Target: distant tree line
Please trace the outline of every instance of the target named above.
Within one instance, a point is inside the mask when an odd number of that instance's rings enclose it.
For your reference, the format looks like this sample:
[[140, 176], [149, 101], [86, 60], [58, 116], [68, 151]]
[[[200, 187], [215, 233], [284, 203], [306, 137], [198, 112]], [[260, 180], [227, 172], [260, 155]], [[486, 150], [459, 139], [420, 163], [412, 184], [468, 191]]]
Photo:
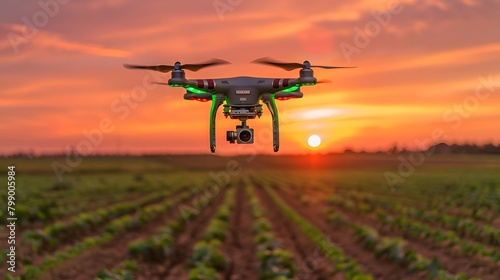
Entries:
[[[430, 151], [434, 154], [500, 154], [500, 145], [491, 144], [491, 143], [482, 145], [472, 144], [453, 144], [439, 143], [428, 148], [427, 151]], [[31, 158], [43, 156], [44, 157], [64, 157], [68, 154], [61, 152], [62, 153], [57, 153], [35, 154], [31, 149], [30, 151], [7, 154], [0, 155], [0, 157], [22, 157]], [[390, 154], [396, 154], [413, 152], [404, 148], [400, 148], [396, 145], [387, 150], [372, 152], [367, 152], [362, 150], [358, 152], [349, 148], [345, 149], [343, 153], [347, 154], [358, 153], [367, 153]], [[88, 156], [103, 157], [126, 156], [151, 156], [172, 155], [176, 155], [171, 153], [159, 154], [140, 154], [120, 153], [122, 154], [114, 153], [104, 153], [100, 154], [94, 154]], [[335, 152], [330, 154], [336, 154]]]
[[[481, 145], [473, 144], [452, 144], [440, 143], [429, 147], [426, 151], [432, 152], [434, 154], [500, 154], [500, 145], [490, 144]], [[374, 152], [374, 153], [385, 154], [396, 154], [413, 152], [412, 150], [408, 150], [405, 148], [400, 148], [396, 145], [387, 150]], [[349, 148], [344, 150], [344, 153], [370, 153], [363, 151], [357, 152]]]
[[441, 143], [428, 148], [435, 153], [440, 154], [500, 154], [500, 145], [488, 144], [483, 145], [469, 144], [460, 145], [456, 144], [449, 145], [445, 143]]

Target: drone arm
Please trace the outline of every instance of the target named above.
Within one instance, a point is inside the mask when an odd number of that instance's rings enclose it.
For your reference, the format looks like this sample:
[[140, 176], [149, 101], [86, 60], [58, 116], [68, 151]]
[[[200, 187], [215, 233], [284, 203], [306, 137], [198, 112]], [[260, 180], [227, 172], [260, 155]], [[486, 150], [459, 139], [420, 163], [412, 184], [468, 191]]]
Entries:
[[279, 148], [279, 125], [278, 110], [276, 105], [275, 98], [274, 94], [269, 94], [268, 98], [263, 99], [263, 101], [266, 105], [270, 112], [272, 117], [273, 133], [273, 148], [274, 152], [278, 152]]
[[210, 114], [210, 149], [212, 153], [215, 153], [216, 145], [216, 127], [215, 129], [216, 116], [218, 108], [222, 105], [224, 101], [224, 97], [214, 94], [212, 96], [212, 104]]

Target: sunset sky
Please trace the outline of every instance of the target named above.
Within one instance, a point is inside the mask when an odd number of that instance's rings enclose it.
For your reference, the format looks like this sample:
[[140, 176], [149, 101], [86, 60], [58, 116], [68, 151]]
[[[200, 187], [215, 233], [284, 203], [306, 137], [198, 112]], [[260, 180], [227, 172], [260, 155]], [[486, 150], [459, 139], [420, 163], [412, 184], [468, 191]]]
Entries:
[[[281, 153], [306, 153], [313, 150], [307, 146], [307, 139], [312, 133], [322, 137], [322, 144], [314, 150], [323, 152], [340, 151], [347, 147], [357, 150], [388, 149], [392, 144], [414, 149], [417, 142], [430, 143], [437, 130], [450, 142], [500, 143], [500, 0], [379, 1], [369, 0], [335, 1], [282, 1], [218, 0], [214, 1], [42, 0], [37, 1], [1, 1], [0, 6], [0, 154], [33, 149], [36, 153], [66, 151], [67, 147], [75, 147], [87, 139], [84, 132], [95, 132], [104, 123], [112, 128], [102, 134], [102, 140], [92, 146], [92, 152], [138, 152], [209, 153], [208, 122], [210, 103], [183, 100], [184, 89], [149, 84], [156, 80], [166, 82], [171, 75], [123, 69], [122, 63], [147, 64], [199, 63], [214, 57], [229, 60], [232, 64], [186, 73], [187, 78], [212, 78], [237, 76], [296, 77], [299, 72], [248, 63], [257, 58], [269, 56], [281, 61], [300, 62], [307, 60], [320, 65], [358, 66], [354, 69], [332, 70], [315, 69], [317, 79], [330, 79], [331, 83], [302, 88], [303, 99], [278, 102], [281, 121]], [[271, 124], [270, 115], [266, 108], [262, 119], [250, 120], [248, 124], [256, 130], [256, 145], [231, 145], [225, 141], [226, 130], [233, 130], [239, 121], [217, 117], [217, 153], [224, 155], [243, 153], [272, 153]], [[146, 90], [143, 100], [136, 102], [131, 96], [138, 87]], [[128, 107], [128, 113], [116, 113], [112, 105]]]

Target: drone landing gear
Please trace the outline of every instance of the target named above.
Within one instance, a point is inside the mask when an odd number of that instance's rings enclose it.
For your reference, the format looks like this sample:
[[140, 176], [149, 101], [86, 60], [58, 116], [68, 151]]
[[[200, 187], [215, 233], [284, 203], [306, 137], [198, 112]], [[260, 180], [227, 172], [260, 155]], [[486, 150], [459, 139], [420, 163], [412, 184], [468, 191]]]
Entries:
[[263, 100], [270, 112], [272, 117], [273, 133], [273, 148], [274, 152], [278, 152], [279, 150], [279, 125], [278, 112], [274, 97], [274, 95], [271, 96]]
[[215, 124], [216, 116], [218, 108], [222, 105], [224, 101], [224, 97], [221, 97], [217, 95], [212, 95], [212, 105], [210, 113], [210, 149], [212, 153], [215, 153], [216, 147], [216, 129]]
[[[240, 117], [240, 121], [242, 121], [242, 125], [238, 126], [237, 127], [236, 131], [228, 131], [227, 140], [232, 143], [245, 144], [250, 144], [254, 142], [253, 134], [253, 129], [249, 128], [246, 124], [247, 117]], [[279, 123], [278, 112], [274, 97], [274, 94], [262, 99], [266, 105], [270, 112], [272, 117], [273, 135], [273, 148], [274, 152], [279, 152]], [[212, 105], [210, 115], [210, 149], [212, 153], [215, 153], [216, 147], [216, 130], [215, 123], [217, 111], [220, 106], [224, 103], [224, 98], [225, 97], [213, 94], [212, 97]]]

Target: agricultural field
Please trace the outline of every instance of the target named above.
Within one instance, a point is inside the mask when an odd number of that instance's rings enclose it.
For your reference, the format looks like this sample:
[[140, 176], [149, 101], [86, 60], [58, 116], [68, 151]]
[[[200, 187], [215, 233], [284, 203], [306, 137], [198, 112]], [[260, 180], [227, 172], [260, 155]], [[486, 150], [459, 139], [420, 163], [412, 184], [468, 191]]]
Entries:
[[15, 272], [9, 272], [10, 249], [7, 241], [12, 232], [4, 225], [9, 216], [7, 190], [0, 194], [2, 227], [0, 276], [5, 279], [277, 279], [350, 279], [354, 280], [377, 279], [500, 279], [500, 157], [484, 155], [432, 155], [416, 166], [400, 159], [404, 156], [381, 154], [354, 154], [320, 155], [311, 154], [302, 156], [252, 156], [224, 157], [209, 155], [178, 156], [174, 155], [157, 156], [89, 157], [63, 174], [59, 181], [52, 167], [54, 162], [65, 162], [64, 158], [49, 157], [35, 158], [0, 158], [3, 171], [0, 178], [6, 184], [8, 180], [8, 166], [15, 165], [15, 211]]

